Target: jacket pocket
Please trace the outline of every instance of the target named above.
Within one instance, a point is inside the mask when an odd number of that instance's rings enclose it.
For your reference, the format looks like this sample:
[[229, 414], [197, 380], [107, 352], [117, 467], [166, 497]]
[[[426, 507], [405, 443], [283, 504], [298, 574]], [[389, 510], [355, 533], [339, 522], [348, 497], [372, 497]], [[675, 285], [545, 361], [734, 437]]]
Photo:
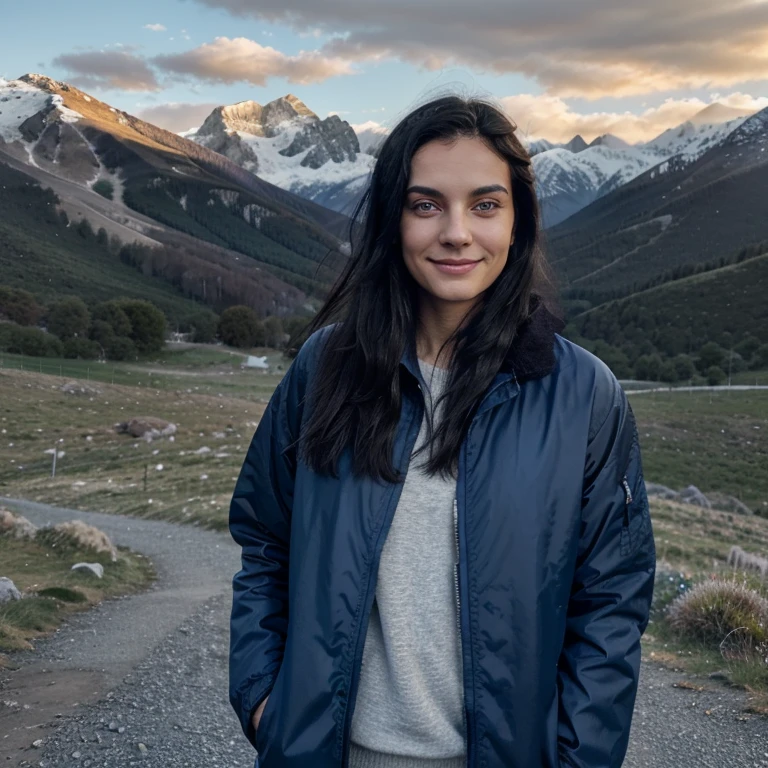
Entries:
[[621, 481], [625, 499], [624, 516], [621, 534], [620, 552], [622, 557], [627, 557], [632, 555], [649, 540], [650, 517], [647, 496], [642, 478], [640, 480], [639, 489], [633, 493], [626, 474]]
[[254, 736], [254, 744], [258, 755], [261, 755], [267, 748], [271, 741], [272, 737], [274, 714], [277, 696], [280, 689], [282, 666], [275, 679], [275, 681], [269, 694]]

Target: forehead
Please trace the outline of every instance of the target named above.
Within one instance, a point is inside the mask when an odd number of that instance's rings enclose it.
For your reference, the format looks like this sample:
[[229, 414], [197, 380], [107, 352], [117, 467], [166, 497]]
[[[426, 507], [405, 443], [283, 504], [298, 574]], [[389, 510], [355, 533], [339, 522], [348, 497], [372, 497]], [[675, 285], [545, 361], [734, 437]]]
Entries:
[[431, 141], [419, 148], [412, 158], [410, 171], [409, 184], [427, 185], [435, 187], [443, 191], [475, 188], [479, 186], [494, 183], [501, 183], [509, 188], [511, 177], [509, 166], [506, 160], [490, 149], [482, 139], [475, 137], [462, 137], [449, 141], [439, 140]]

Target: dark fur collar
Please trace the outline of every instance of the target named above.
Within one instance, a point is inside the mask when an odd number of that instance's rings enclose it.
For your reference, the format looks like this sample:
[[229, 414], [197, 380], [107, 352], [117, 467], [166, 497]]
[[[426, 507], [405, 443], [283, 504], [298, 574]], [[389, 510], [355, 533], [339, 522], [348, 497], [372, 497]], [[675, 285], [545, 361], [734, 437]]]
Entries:
[[563, 320], [550, 312], [543, 301], [538, 295], [533, 295], [531, 315], [518, 332], [502, 367], [503, 371], [514, 372], [517, 382], [542, 378], [553, 371], [556, 361], [554, 349], [555, 337], [565, 326]]

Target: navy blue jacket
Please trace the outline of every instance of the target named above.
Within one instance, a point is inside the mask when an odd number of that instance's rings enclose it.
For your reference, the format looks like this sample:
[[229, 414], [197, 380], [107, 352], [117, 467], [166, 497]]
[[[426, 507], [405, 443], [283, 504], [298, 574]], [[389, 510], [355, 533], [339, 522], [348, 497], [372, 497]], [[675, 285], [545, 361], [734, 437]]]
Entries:
[[[635, 422], [624, 392], [608, 368], [594, 356], [555, 333], [552, 315], [541, 309], [525, 329], [477, 409], [461, 450], [457, 488], [460, 559], [459, 593], [469, 768], [618, 768], [625, 757], [638, 681], [641, 636], [647, 626], [655, 572], [655, 553]], [[230, 532], [242, 549], [242, 569], [234, 576], [230, 655], [230, 699], [247, 737], [258, 750], [258, 768], [347, 768], [350, 728], [380, 554], [403, 486], [354, 477], [348, 452], [341, 457], [338, 479], [316, 474], [297, 458], [295, 443], [312, 402], [306, 400], [328, 326], [309, 337], [278, 386], [256, 430], [235, 488], [230, 509]], [[422, 418], [421, 375], [412, 349], [400, 361], [406, 375], [394, 456], [398, 468], [405, 473]], [[256, 734], [250, 721], [254, 709], [270, 694]]]

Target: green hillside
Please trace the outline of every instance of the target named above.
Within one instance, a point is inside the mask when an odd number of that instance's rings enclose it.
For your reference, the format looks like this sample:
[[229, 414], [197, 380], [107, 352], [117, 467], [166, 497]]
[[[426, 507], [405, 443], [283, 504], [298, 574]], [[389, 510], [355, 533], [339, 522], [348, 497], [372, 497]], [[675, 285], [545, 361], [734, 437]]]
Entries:
[[40, 301], [45, 302], [67, 295], [77, 294], [89, 304], [122, 296], [147, 299], [160, 308], [172, 322], [200, 310], [201, 304], [186, 297], [168, 283], [144, 274], [121, 261], [118, 255], [111, 251], [106, 238], [97, 236], [88, 226], [66, 225], [56, 210], [56, 196], [49, 190], [44, 190], [28, 177], [0, 163], [0, 278], [3, 284], [25, 289], [36, 294]]
[[[754, 356], [763, 354], [768, 341], [768, 253], [743, 262], [671, 282], [603, 305], [572, 318], [567, 330], [571, 337], [601, 342], [625, 357], [629, 365], [633, 367], [641, 356], [657, 355], [664, 359], [672, 359], [679, 355], [698, 355], [705, 344], [715, 344], [728, 351], [731, 365], [736, 361], [736, 369], [753, 364], [764, 367], [768, 362]], [[604, 348], [602, 353], [610, 364], [618, 359]], [[734, 357], [729, 354], [732, 348], [738, 352]]]

